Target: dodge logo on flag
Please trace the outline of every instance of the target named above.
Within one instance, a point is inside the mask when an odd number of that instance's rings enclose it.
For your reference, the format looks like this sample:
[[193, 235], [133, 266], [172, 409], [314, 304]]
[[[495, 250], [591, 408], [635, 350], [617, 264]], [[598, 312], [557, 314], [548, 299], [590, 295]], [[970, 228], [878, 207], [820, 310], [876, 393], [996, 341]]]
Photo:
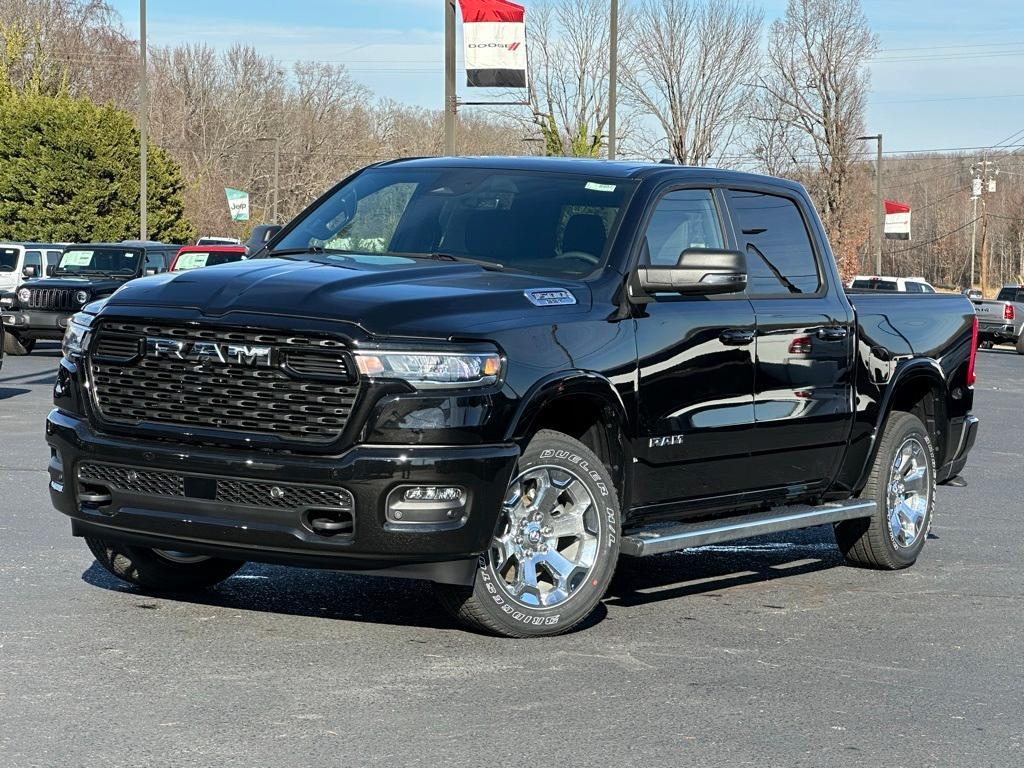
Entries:
[[886, 239], [899, 239], [908, 240], [911, 236], [911, 209], [909, 205], [885, 199], [885, 222], [884, 231]]
[[525, 39], [524, 7], [505, 0], [459, 0], [464, 24], [463, 31], [468, 87], [526, 88], [527, 84], [527, 61]]

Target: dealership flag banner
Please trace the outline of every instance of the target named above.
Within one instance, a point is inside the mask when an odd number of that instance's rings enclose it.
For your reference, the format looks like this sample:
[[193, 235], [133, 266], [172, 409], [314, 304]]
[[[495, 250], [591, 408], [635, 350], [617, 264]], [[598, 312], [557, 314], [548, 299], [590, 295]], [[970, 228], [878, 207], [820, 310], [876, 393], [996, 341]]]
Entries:
[[527, 64], [524, 7], [505, 0], [459, 0], [463, 19], [464, 56], [467, 73], [467, 86], [472, 87], [509, 88], [527, 88]]
[[885, 222], [884, 231], [886, 239], [892, 239], [907, 240], [911, 239], [911, 209], [909, 205], [885, 199]]
[[250, 217], [249, 193], [243, 191], [227, 188], [225, 190], [231, 218], [235, 221], [248, 221]]

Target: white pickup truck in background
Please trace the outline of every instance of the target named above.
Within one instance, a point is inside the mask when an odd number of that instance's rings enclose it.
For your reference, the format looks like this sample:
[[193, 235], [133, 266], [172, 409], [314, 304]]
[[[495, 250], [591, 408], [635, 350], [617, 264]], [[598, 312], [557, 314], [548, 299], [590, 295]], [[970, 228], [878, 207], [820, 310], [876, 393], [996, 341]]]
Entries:
[[994, 301], [981, 298], [972, 298], [979, 321], [979, 344], [984, 347], [1003, 344], [1014, 345], [1018, 354], [1024, 355], [1024, 297], [1024, 285], [1004, 285]]

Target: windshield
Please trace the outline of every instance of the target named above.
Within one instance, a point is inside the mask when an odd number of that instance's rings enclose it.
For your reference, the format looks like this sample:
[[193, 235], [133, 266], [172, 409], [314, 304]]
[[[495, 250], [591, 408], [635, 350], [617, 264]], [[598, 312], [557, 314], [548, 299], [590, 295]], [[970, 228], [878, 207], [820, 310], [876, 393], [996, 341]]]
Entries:
[[189, 252], [178, 255], [172, 271], [184, 271], [238, 261], [245, 256], [241, 253], [219, 252]]
[[82, 274], [91, 273], [136, 275], [141, 255], [139, 251], [120, 248], [101, 248], [79, 249], [73, 248], [64, 252], [56, 271], [65, 274]]
[[19, 249], [11, 248], [0, 248], [0, 273], [7, 273], [15, 271], [17, 269], [19, 254]]
[[[295, 249], [319, 248], [364, 254], [431, 255], [469, 259], [536, 274], [577, 277], [591, 273], [605, 260], [612, 233], [637, 182], [628, 180], [478, 168], [407, 169], [403, 167], [370, 169], [340, 189], [307, 215], [276, 245], [273, 253]], [[378, 256], [373, 263], [390, 263]]]

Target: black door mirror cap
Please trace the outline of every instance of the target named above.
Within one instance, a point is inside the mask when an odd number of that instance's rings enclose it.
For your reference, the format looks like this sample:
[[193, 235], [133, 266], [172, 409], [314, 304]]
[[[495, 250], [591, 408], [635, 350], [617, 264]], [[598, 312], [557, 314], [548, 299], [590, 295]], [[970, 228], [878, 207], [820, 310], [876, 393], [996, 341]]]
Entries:
[[635, 287], [641, 291], [631, 290], [631, 295], [638, 298], [643, 294], [672, 293], [683, 295], [707, 295], [737, 293], [745, 290], [747, 281], [746, 258], [744, 252], [720, 249], [690, 248], [683, 251], [676, 266], [641, 266], [636, 270]]

